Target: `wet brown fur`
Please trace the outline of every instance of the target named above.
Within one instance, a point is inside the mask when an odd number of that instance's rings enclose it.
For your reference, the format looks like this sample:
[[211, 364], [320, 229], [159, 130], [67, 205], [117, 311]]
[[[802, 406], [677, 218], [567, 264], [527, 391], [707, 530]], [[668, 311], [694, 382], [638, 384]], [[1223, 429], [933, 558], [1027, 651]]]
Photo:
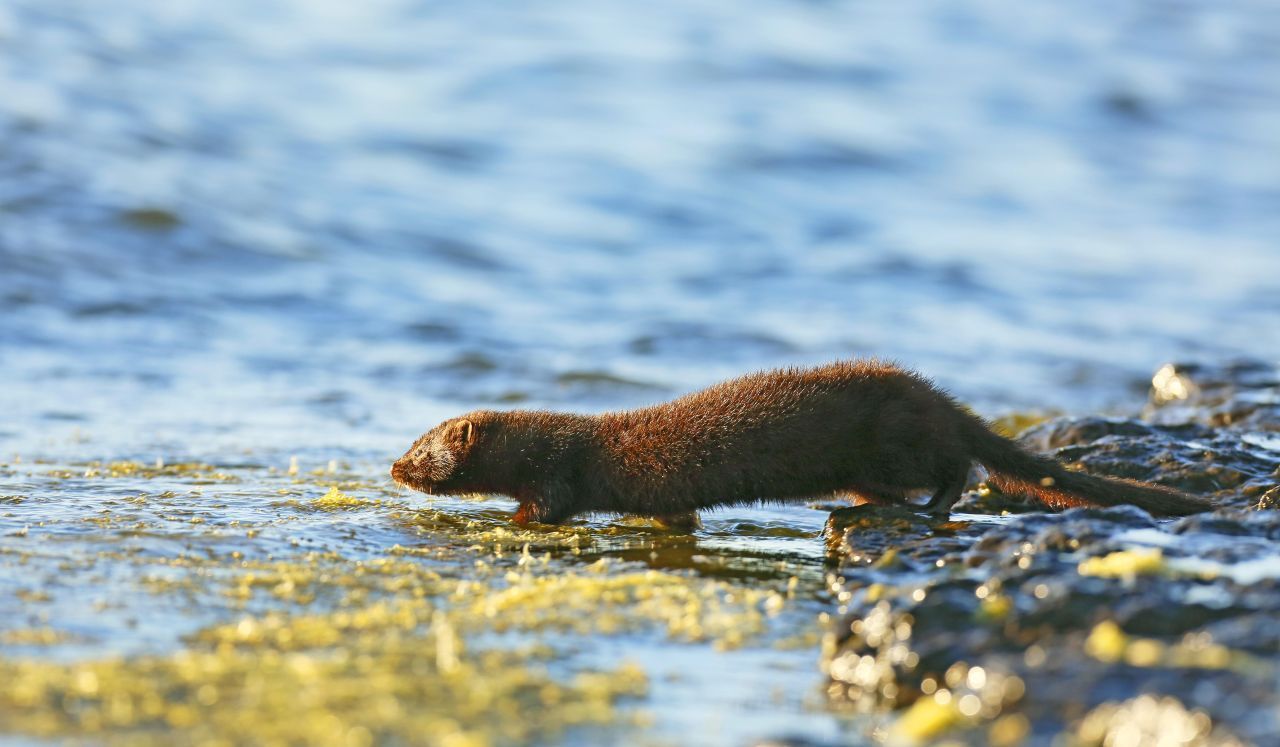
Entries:
[[423, 435], [390, 471], [396, 482], [432, 494], [497, 493], [513, 496], [520, 504], [515, 521], [558, 523], [583, 512], [613, 512], [654, 516], [677, 516], [702, 509], [761, 501], [796, 501], [836, 493], [855, 493], [874, 503], [904, 504], [910, 491], [926, 489], [934, 493], [924, 508], [944, 516], [961, 496], [973, 461], [985, 466], [995, 487], [1057, 507], [1132, 503], [1154, 514], [1182, 515], [1212, 508], [1201, 500], [1162, 486], [1068, 471], [1057, 461], [1033, 454], [1000, 435], [921, 376], [876, 360], [838, 362], [814, 368], [790, 368], [746, 375], [653, 407], [598, 415], [582, 415], [535, 411], [477, 411], [445, 422]]

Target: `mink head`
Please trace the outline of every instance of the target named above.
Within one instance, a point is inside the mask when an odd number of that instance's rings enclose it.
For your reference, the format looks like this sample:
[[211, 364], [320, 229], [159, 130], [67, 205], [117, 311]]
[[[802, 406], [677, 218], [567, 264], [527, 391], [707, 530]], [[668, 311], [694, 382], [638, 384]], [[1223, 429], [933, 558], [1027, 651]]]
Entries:
[[392, 465], [391, 476], [399, 484], [430, 494], [450, 494], [459, 492], [465, 478], [467, 458], [478, 438], [478, 428], [470, 418], [463, 417], [447, 420], [419, 437], [408, 451]]

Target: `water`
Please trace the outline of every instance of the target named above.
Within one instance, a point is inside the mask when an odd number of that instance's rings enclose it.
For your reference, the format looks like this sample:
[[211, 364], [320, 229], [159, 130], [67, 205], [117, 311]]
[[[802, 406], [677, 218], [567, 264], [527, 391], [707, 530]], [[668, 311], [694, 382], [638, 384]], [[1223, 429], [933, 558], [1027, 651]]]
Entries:
[[[644, 405], [756, 368], [875, 354], [921, 370], [989, 416], [1018, 411], [1096, 412], [1131, 409], [1165, 360], [1277, 356], [1280, 331], [1280, 11], [1271, 2], [1032, 5], [995, 1], [968, 6], [785, 2], [439, 4], [390, 0], [356, 4], [305, 0], [147, 3], [4, 0], [0, 11], [0, 259], [0, 454], [81, 472], [90, 460], [201, 461], [244, 472], [252, 502], [231, 502], [222, 520], [268, 521], [259, 498], [294, 455], [307, 471], [338, 459], [375, 495], [388, 462], [436, 420], [480, 405], [600, 410]], [[746, 508], [718, 514], [696, 538], [700, 549], [738, 560], [757, 552], [817, 572], [819, 511]], [[15, 526], [82, 518], [53, 499], [64, 489], [23, 467], [1, 492], [33, 496], [7, 520]], [[788, 701], [734, 732], [732, 698], [702, 705], [725, 724], [724, 743], [788, 731], [800, 706]], [[351, 555], [405, 539], [375, 520], [369, 534], [332, 543]], [[131, 651], [127, 634], [108, 632], [76, 655]], [[674, 697], [655, 683], [649, 705], [679, 723]], [[793, 530], [793, 539], [742, 535], [742, 522]], [[206, 625], [222, 611], [171, 610]], [[85, 514], [108, 499], [84, 483]], [[659, 671], [693, 653], [654, 653]], [[786, 666], [812, 666], [814, 649], [793, 654]], [[821, 684], [815, 667], [787, 681]], [[751, 679], [767, 665], [731, 663]], [[818, 737], [837, 728], [813, 715]], [[84, 600], [72, 587], [60, 605]]]

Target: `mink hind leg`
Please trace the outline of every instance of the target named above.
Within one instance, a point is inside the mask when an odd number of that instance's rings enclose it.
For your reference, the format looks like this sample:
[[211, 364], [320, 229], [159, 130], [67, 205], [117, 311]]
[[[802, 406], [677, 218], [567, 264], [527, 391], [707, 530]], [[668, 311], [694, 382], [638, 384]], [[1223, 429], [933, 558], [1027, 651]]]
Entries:
[[949, 515], [952, 507], [962, 496], [968, 481], [969, 465], [953, 468], [930, 499], [921, 507], [933, 515], [942, 516]]

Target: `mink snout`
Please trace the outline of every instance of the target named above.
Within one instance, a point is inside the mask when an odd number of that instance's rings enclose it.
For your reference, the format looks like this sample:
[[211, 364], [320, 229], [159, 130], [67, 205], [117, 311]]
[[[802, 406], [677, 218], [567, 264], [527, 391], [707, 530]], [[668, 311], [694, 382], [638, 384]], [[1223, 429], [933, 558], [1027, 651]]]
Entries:
[[407, 467], [402, 459], [392, 465], [390, 474], [392, 478], [396, 483], [405, 484], [409, 481], [409, 476], [407, 473]]

